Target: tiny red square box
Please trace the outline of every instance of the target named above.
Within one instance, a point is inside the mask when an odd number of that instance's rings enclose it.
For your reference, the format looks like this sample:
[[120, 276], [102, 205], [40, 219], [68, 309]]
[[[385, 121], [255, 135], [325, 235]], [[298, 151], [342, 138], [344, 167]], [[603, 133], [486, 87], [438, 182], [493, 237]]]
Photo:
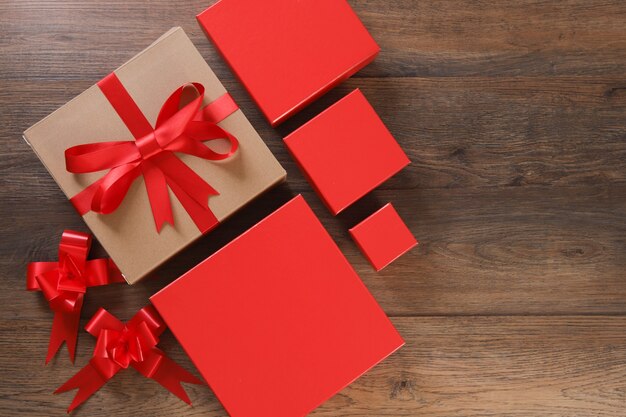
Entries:
[[352, 75], [372, 61], [380, 50], [346, 0], [220, 0], [198, 16], [198, 21], [252, 96], [272, 125], [277, 125], [342, 81]]
[[302, 197], [299, 195], [151, 298], [154, 304], [218, 398], [232, 417], [291, 417], [305, 415], [404, 344], [401, 337]]
[[316, 190], [333, 214], [338, 213], [385, 181], [410, 163], [408, 158], [362, 93], [357, 89], [346, 96], [285, 138], [284, 142], [307, 176]]
[[389, 203], [349, 230], [350, 233], [361, 250], [378, 272], [410, 249], [418, 244], [411, 232], [404, 223], [391, 203]]

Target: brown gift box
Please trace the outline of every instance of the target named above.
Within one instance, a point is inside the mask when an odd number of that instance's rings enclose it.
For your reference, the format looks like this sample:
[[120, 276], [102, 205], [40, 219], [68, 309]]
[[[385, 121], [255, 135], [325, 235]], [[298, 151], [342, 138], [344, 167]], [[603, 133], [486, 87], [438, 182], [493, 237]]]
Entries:
[[[171, 204], [174, 217], [174, 226], [166, 224], [159, 234], [156, 229], [146, 190], [141, 175], [132, 185], [122, 203], [115, 212], [105, 215], [89, 212], [82, 217], [122, 272], [128, 283], [133, 284], [190, 244], [202, 235], [174, 194], [169, 190]], [[24, 137], [67, 196], [71, 198], [104, 175], [106, 171], [77, 175], [66, 171], [64, 151], [75, 145], [105, 141], [134, 140], [132, 135], [96, 84], [24, 132]], [[162, 104], [175, 89], [188, 82], [199, 82], [206, 87], [204, 106], [226, 93], [225, 89], [181, 28], [174, 28], [114, 72], [153, 127]], [[209, 198], [209, 207], [220, 222], [269, 188], [285, 179], [287, 175], [240, 109], [217, 124], [238, 138], [240, 148], [233, 156], [222, 161], [209, 161], [185, 154], [175, 155], [220, 193]]]

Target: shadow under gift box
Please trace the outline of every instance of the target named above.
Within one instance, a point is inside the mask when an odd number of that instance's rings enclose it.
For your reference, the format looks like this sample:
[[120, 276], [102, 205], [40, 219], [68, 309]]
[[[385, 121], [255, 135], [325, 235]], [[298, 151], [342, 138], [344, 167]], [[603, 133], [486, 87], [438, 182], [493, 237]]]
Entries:
[[[143, 177], [139, 176], [131, 186], [120, 206], [111, 214], [86, 213], [83, 218], [96, 237], [121, 270], [128, 283], [133, 284], [204, 234], [198, 228], [172, 191], [168, 189], [175, 225], [166, 224], [160, 232], [156, 229]], [[24, 132], [24, 137], [69, 199], [105, 175], [106, 171], [84, 174], [73, 174], [66, 170], [64, 151], [76, 145], [109, 141], [133, 141], [134, 137], [98, 86], [94, 85], [78, 96]], [[203, 107], [224, 95], [226, 90], [181, 28], [172, 28], [151, 45], [119, 68], [114, 73], [153, 127], [162, 105], [174, 90], [188, 83], [197, 82], [205, 87]], [[240, 109], [236, 111], [217, 124], [236, 137], [240, 147], [233, 156], [221, 161], [207, 160], [180, 153], [174, 154], [220, 194], [209, 197], [209, 208], [219, 223], [266, 190], [285, 179], [286, 173]]]

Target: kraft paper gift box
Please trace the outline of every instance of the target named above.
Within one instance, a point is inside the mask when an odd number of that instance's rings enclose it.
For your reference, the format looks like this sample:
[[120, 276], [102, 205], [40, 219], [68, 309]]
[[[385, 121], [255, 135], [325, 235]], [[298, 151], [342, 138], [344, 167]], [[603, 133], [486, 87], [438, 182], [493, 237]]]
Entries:
[[403, 345], [403, 340], [303, 198], [297, 196], [210, 257], [153, 296], [150, 299], [231, 417], [287, 417], [304, 416]]
[[[101, 244], [121, 270], [128, 283], [136, 282], [269, 188], [285, 179], [286, 174], [245, 116], [228, 95], [225, 89], [181, 28], [173, 28], [146, 49], [99, 82], [26, 131], [24, 137], [78, 211]], [[90, 144], [109, 142], [103, 145]]]
[[198, 16], [199, 23], [224, 57], [273, 126], [278, 125], [329, 90], [361, 69], [375, 59], [380, 49], [346, 0], [219, 0]]

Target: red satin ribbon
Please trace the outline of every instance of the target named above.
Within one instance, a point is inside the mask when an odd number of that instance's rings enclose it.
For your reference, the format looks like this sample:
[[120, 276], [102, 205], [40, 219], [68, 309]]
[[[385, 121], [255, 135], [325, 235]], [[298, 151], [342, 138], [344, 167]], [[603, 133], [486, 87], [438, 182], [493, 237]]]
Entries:
[[68, 413], [85, 401], [118, 372], [131, 366], [144, 376], [153, 379], [186, 403], [191, 404], [189, 397], [180, 384], [184, 382], [196, 384], [204, 383], [174, 362], [156, 347], [160, 336], [166, 328], [165, 323], [152, 306], [147, 306], [138, 312], [126, 325], [101, 307], [84, 328], [97, 339], [93, 355], [88, 364], [64, 384], [56, 390], [55, 394], [77, 389], [77, 393], [68, 409]]
[[[66, 170], [77, 174], [109, 170], [107, 174], [70, 199], [81, 216], [90, 211], [105, 214], [115, 211], [123, 200], [131, 185], [139, 176], [143, 176], [157, 230], [160, 232], [165, 222], [174, 224], [168, 190], [169, 186], [201, 232], [207, 232], [219, 222], [208, 207], [209, 196], [220, 194], [178, 158], [174, 153], [183, 153], [209, 160], [223, 160], [234, 154], [238, 147], [238, 140], [232, 135], [215, 124], [239, 109], [228, 93], [201, 109], [205, 88], [199, 83], [185, 84], [173, 92], [163, 105], [153, 128], [115, 74], [111, 73], [97, 84], [135, 138], [135, 141], [118, 141], [94, 143], [75, 146], [65, 150]], [[217, 153], [202, 143], [223, 138], [229, 141], [231, 147], [227, 153]], [[190, 102], [183, 106], [183, 91], [190, 88], [196, 97]]]
[[87, 287], [106, 285], [112, 283], [125, 282], [119, 270], [110, 259], [104, 259], [86, 260], [91, 244], [91, 236], [83, 233], [67, 230], [62, 235], [59, 247], [59, 262], [33, 262], [28, 264], [27, 275], [27, 290], [34, 291], [41, 291], [48, 302], [50, 307], [55, 312], [46, 361], [46, 365], [53, 358], [65, 340], [72, 362], [74, 362], [79, 320], [85, 292]]

